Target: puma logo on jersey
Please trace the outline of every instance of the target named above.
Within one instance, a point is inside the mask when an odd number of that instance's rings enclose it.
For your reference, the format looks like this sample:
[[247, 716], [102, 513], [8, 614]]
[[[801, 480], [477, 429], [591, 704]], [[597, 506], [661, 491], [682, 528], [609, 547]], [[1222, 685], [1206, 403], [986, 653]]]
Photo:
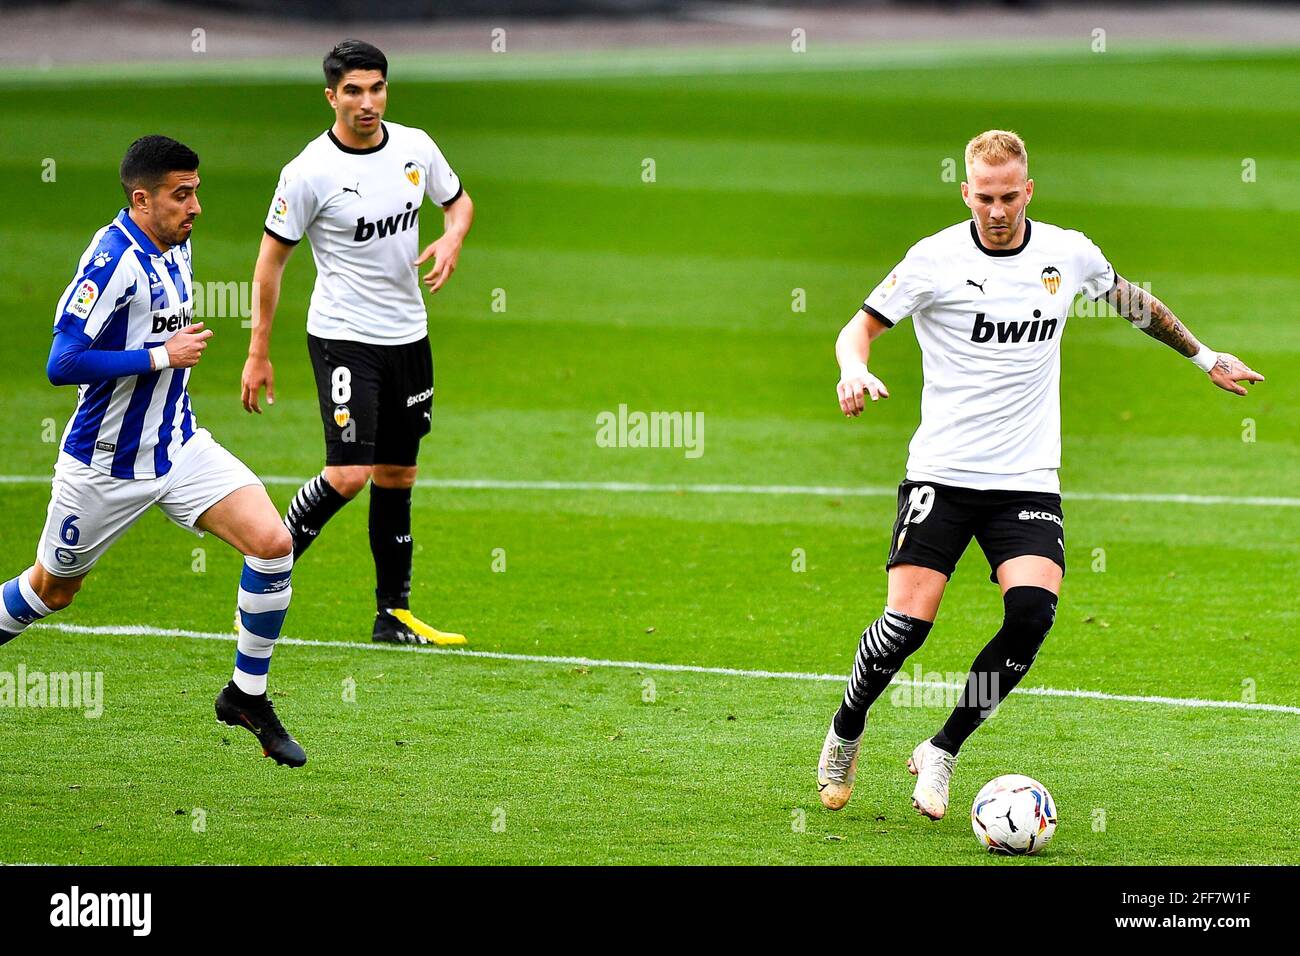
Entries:
[[366, 242], [376, 235], [380, 238], [386, 237], [408, 229], [418, 224], [418, 209], [413, 208], [412, 203], [408, 202], [405, 206], [405, 212], [392, 215], [371, 222], [362, 217], [358, 217], [353, 238], [355, 242]]
[[[345, 193], [354, 193], [359, 199], [361, 196], [358, 187], [349, 187], [343, 186], [345, 187], [341, 187], [341, 191]], [[359, 182], [358, 185], [359, 188]]]
[[972, 286], [978, 289], [984, 294], [984, 286], [987, 282], [987, 277], [983, 282], [977, 283], [969, 279], [965, 280], [967, 285]]
[[1033, 319], [1016, 322], [995, 322], [986, 320], [985, 313], [976, 313], [970, 340], [978, 344], [988, 343], [996, 339], [999, 344], [1044, 341], [1054, 337], [1058, 324], [1058, 319], [1041, 320], [1041, 311], [1036, 308], [1033, 312]]

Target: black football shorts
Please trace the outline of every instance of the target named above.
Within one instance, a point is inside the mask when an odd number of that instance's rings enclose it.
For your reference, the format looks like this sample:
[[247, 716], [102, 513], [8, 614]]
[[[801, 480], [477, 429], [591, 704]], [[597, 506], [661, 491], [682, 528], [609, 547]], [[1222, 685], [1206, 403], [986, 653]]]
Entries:
[[420, 439], [430, 431], [434, 389], [432, 356], [428, 338], [404, 345], [381, 345], [316, 337], [308, 334], [308, 346], [314, 372], [325, 436], [327, 465], [416, 465]]
[[996, 568], [1008, 559], [1028, 555], [1046, 556], [1065, 570], [1064, 530], [1060, 495], [1051, 493], [1008, 490], [979, 490], [906, 480], [899, 485], [897, 518], [893, 527], [887, 568], [904, 563], [933, 569], [950, 577], [973, 536], [989, 561], [991, 579], [996, 583]]

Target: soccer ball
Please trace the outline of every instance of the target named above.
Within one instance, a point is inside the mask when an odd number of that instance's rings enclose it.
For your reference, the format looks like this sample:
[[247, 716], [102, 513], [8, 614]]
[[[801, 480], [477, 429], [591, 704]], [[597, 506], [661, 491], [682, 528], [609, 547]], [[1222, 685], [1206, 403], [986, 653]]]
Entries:
[[972, 827], [981, 844], [990, 852], [1008, 855], [1024, 855], [1037, 853], [1050, 841], [1055, 831], [1057, 822], [1055, 802], [1046, 788], [1033, 778], [1018, 774], [1007, 774], [994, 778], [982, 788], [974, 801], [971, 812]]

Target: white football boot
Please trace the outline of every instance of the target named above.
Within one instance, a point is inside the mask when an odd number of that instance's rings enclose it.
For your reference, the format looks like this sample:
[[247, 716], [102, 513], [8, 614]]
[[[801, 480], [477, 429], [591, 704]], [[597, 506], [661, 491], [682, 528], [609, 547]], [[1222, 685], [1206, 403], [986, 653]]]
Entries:
[[933, 820], [939, 820], [945, 815], [949, 801], [949, 788], [957, 757], [933, 745], [929, 738], [918, 744], [908, 762], [908, 772], [918, 777], [914, 790], [912, 801], [914, 808], [923, 815]]
[[855, 740], [850, 741], [840, 738], [835, 732], [833, 721], [825, 739], [818, 765], [818, 782], [819, 796], [823, 805], [830, 810], [839, 810], [848, 803], [854, 785], [860, 745], [865, 732]]

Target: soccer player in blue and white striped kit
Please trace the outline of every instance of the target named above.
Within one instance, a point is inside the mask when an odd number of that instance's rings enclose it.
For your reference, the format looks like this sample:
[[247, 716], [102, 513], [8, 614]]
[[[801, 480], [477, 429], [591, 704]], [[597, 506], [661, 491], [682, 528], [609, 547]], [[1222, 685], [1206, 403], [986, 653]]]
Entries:
[[259, 479], [195, 421], [187, 388], [190, 371], [199, 361], [212, 331], [191, 322], [193, 297], [190, 235], [201, 208], [197, 198], [199, 157], [185, 145], [164, 136], [145, 136], [130, 146], [121, 165], [121, 180], [129, 205], [97, 232], [81, 257], [76, 276], [58, 301], [47, 373], [52, 385], [78, 385], [77, 407], [65, 430], [54, 475], [51, 498], [34, 565], [0, 586], [0, 645], [14, 639], [32, 623], [68, 606], [97, 559], [150, 507], [157, 504], [170, 519], [197, 534], [209, 531], [245, 555], [238, 595], [240, 624], [234, 676], [215, 701], [219, 721], [251, 730], [269, 757], [288, 767], [306, 764], [306, 752], [281, 724], [265, 691], [270, 659], [291, 599], [292, 539]]

